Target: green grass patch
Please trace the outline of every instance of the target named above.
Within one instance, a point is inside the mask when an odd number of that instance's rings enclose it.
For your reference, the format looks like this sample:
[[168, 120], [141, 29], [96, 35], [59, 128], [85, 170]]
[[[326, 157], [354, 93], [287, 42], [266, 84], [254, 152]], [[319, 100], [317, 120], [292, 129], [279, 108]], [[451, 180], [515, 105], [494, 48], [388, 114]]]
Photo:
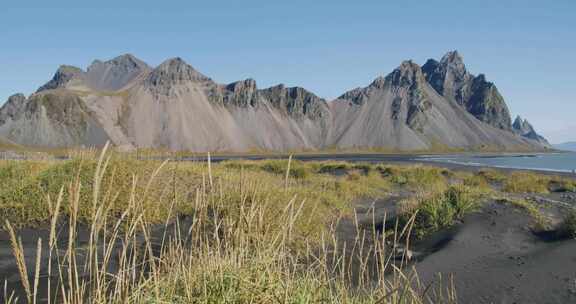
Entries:
[[394, 184], [416, 190], [425, 191], [445, 189], [448, 184], [446, 170], [442, 168], [423, 166], [385, 166], [381, 165], [376, 168], [382, 175], [390, 180]]
[[413, 226], [413, 235], [417, 238], [422, 238], [427, 235], [436, 231], [449, 227], [469, 213], [477, 209], [482, 195], [470, 187], [463, 185], [453, 185], [442, 191], [420, 195], [420, 196], [403, 201], [399, 207], [401, 214], [400, 218], [403, 223], [407, 223], [412, 216], [416, 213], [416, 215]]

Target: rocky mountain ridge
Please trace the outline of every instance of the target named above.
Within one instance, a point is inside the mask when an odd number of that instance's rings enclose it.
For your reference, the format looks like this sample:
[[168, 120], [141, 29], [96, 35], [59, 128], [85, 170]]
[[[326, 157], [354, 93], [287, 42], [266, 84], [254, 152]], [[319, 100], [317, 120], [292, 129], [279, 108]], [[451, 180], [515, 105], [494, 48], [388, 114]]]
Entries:
[[477, 76], [470, 74], [467, 70], [460, 54], [456, 50], [446, 54], [439, 62], [433, 59], [429, 59], [422, 68], [427, 80], [437, 92], [446, 98], [454, 101], [463, 106], [478, 119], [500, 129], [507, 130], [511, 130], [511, 122], [510, 113], [504, 100], [493, 83], [486, 81], [485, 75], [481, 74]]
[[354, 89], [329, 102], [302, 88], [279, 85], [259, 90], [253, 78], [226, 84], [219, 84], [196, 70], [180, 58], [170, 59], [153, 68], [131, 55], [123, 55], [107, 61], [95, 61], [85, 70], [69, 66], [61, 66], [50, 81], [28, 98], [21, 94], [13, 95], [0, 110], [0, 137], [19, 144], [56, 147], [82, 145], [100, 145], [108, 140], [122, 148], [162, 148], [197, 151], [302, 150], [332, 148], [378, 148], [410, 151], [443, 148], [509, 150], [547, 150], [548, 143], [523, 121], [513, 125], [506, 104], [494, 84], [487, 81], [483, 75], [474, 76], [467, 71], [461, 56], [456, 51], [446, 54], [440, 61], [430, 60], [422, 67], [411, 61], [406, 61], [386, 77], [379, 77], [366, 87]]
[[523, 119], [519, 116], [517, 116], [512, 125], [513, 131], [518, 134], [524, 137], [529, 138], [536, 141], [541, 143], [544, 145], [549, 145], [548, 141], [542, 136], [537, 133], [534, 128], [529, 122], [527, 119]]

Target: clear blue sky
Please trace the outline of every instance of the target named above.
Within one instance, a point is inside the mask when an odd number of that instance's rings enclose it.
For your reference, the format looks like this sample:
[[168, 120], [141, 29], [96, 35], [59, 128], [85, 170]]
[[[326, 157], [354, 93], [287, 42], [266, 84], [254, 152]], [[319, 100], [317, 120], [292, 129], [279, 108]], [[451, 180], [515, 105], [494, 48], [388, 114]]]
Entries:
[[84, 68], [95, 59], [108, 59], [124, 53], [131, 53], [154, 66], [168, 58], [179, 56], [205, 74], [222, 83], [253, 77], [261, 88], [279, 83], [304, 87], [325, 98], [333, 98], [354, 87], [367, 85], [374, 77], [387, 74], [405, 59], [412, 59], [421, 64], [428, 58], [439, 58], [447, 51], [456, 49], [462, 54], [471, 73], [484, 73], [490, 81], [495, 82], [506, 99], [514, 115], [519, 114], [529, 119], [552, 143], [576, 139], [576, 0], [538, 1], [527, 0], [451, 1], [271, 1], [118, 1], [22, 1], [2, 1], [0, 9], [0, 103], [15, 92], [31, 93], [50, 78], [60, 64], [70, 64]]

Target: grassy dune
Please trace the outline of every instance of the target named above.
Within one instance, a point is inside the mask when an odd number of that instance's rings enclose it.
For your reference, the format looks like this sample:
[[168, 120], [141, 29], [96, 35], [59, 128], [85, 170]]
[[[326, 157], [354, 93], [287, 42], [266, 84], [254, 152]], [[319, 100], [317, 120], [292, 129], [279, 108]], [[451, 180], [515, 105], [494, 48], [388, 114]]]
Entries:
[[[213, 163], [142, 161], [122, 154], [104, 153], [99, 157], [92, 153], [79, 153], [74, 159], [65, 161], [0, 161], [0, 216], [4, 222], [4, 230], [10, 233], [16, 259], [22, 274], [22, 286], [27, 299], [10, 297], [10, 291], [5, 291], [8, 303], [36, 303], [36, 299], [47, 298], [53, 303], [320, 303], [456, 303], [456, 292], [449, 286], [422, 286], [409, 266], [409, 256], [397, 257], [399, 251], [411, 238], [419, 238], [452, 225], [469, 213], [480, 209], [483, 202], [495, 196], [494, 184], [509, 192], [543, 192], [552, 183], [569, 188], [575, 186], [574, 182], [559, 178], [524, 175], [509, 176], [496, 171], [464, 173], [423, 166], [393, 166], [382, 164], [354, 164], [343, 162], [301, 162], [292, 160], [232, 161]], [[359, 199], [384, 197], [398, 191], [412, 195], [399, 203], [398, 229], [368, 235], [359, 233], [351, 243], [341, 243], [334, 229], [340, 218], [354, 218], [353, 203]], [[38, 241], [50, 244], [47, 251], [24, 252], [17, 232], [20, 227], [34, 227], [51, 230], [50, 238]], [[58, 256], [47, 272], [28, 277], [38, 265], [26, 265], [24, 256]], [[152, 227], [179, 227], [191, 223], [184, 232], [177, 230], [159, 244], [151, 238]], [[87, 227], [90, 236], [88, 245], [80, 248], [75, 234], [79, 226]], [[41, 284], [48, 285], [49, 294], [39, 294]], [[566, 228], [575, 227], [573, 218], [568, 218]], [[68, 227], [67, 234], [57, 234], [61, 227]], [[117, 269], [109, 270], [113, 263], [119, 265]]]

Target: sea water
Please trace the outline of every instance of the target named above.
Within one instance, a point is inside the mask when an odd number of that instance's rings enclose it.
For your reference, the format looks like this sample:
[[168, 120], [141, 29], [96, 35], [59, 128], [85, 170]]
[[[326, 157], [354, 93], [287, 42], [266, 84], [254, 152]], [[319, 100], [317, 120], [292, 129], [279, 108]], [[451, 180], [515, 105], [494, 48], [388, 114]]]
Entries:
[[562, 172], [574, 172], [576, 169], [576, 153], [569, 153], [564, 153], [521, 154], [487, 155], [460, 155], [438, 156], [428, 156], [424, 157], [425, 160], [432, 161], [453, 163], [466, 165], [495, 167], [521, 169], [529, 169]]

